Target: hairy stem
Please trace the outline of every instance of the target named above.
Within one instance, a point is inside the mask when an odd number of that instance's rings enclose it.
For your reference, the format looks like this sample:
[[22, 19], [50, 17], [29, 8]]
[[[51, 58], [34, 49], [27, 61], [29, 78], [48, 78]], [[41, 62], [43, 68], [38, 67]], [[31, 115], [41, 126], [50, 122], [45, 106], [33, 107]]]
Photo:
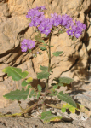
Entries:
[[[51, 68], [51, 40], [52, 34], [50, 32], [49, 40], [49, 44], [48, 48], [49, 52], [48, 56], [49, 60], [48, 67], [48, 71], [50, 74]], [[43, 99], [44, 99], [44, 102], [42, 106], [43, 107], [43, 111], [46, 111], [46, 107], [45, 103], [47, 91], [49, 87], [48, 83], [49, 81], [49, 75], [47, 80], [46, 78], [46, 86], [45, 95]]]
[[[52, 34], [50, 32], [49, 41], [49, 47], [48, 45], [49, 50], [48, 59], [49, 57], [48, 70], [49, 74], [50, 73], [51, 67], [51, 40]], [[46, 78], [46, 91], [49, 87], [48, 84], [49, 80], [49, 76], [47, 80]]]

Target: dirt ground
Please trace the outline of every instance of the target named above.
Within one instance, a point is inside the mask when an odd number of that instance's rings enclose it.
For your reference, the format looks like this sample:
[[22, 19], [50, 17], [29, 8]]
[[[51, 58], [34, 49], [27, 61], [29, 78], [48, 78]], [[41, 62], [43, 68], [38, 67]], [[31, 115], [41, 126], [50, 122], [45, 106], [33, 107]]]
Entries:
[[[77, 128], [91, 128], [91, 119], [90, 117], [86, 118], [80, 114], [79, 115], [75, 114], [72, 114], [71, 117], [73, 117], [73, 120], [68, 122], [64, 120], [65, 121], [61, 121], [53, 123], [44, 124], [39, 118], [35, 116], [35, 117], [30, 116], [26, 118], [27, 117], [0, 117], [0, 128], [51, 128], [49, 127], [56, 128], [72, 128], [70, 127]], [[91, 83], [87, 84], [84, 83], [84, 84], [80, 89], [76, 91], [76, 90], [72, 92], [72, 91], [67, 92], [73, 96], [74, 95], [78, 99], [80, 103], [86, 106], [91, 112], [91, 96], [90, 98], [91, 90], [90, 92], [91, 88]], [[20, 112], [20, 109], [18, 105], [17, 106], [17, 101], [15, 101], [9, 105], [5, 108], [1, 108], [0, 111], [1, 112], [5, 114], [5, 113], [10, 112], [14, 113], [19, 112]], [[25, 107], [28, 102], [28, 100], [24, 101], [22, 101], [22, 103], [23, 109]], [[65, 113], [62, 114], [65, 116]], [[33, 114], [36, 115], [36, 114], [37, 113]], [[84, 90], [86, 91], [83, 91]], [[87, 96], [89, 97], [86, 97]], [[87, 98], [84, 98], [85, 97]]]

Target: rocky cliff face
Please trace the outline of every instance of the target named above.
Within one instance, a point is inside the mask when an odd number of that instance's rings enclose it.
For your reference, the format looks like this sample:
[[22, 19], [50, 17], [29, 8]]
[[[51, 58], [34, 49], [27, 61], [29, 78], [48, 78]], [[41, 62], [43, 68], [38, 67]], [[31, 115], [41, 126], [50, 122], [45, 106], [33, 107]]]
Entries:
[[[22, 69], [23, 70], [28, 70], [29, 72], [29, 76], [33, 77], [34, 79], [34, 84], [38, 82], [37, 79], [36, 73], [40, 71], [39, 68], [41, 63], [41, 65], [43, 65], [47, 66], [48, 64], [48, 59], [45, 51], [42, 55], [39, 55], [35, 58], [33, 58], [32, 53], [23, 53], [21, 52], [20, 43], [21, 43], [23, 39], [29, 39], [34, 40], [35, 34], [35, 27], [29, 27], [29, 21], [26, 17], [27, 12], [31, 9], [37, 6], [46, 6], [47, 10], [46, 13], [46, 17], [50, 17], [50, 14], [56, 12], [61, 15], [66, 13], [66, 14], [70, 15], [70, 17], [80, 20], [81, 23], [85, 23], [87, 25], [87, 29], [81, 36], [78, 40], [74, 41], [70, 40], [68, 35], [65, 33], [61, 35], [57, 36], [53, 35], [52, 40], [51, 42], [54, 47], [52, 49], [52, 53], [58, 51], [63, 51], [63, 55], [59, 57], [53, 57], [52, 55], [52, 60], [53, 74], [50, 76], [49, 85], [51, 85], [52, 79], [61, 75], [66, 76], [68, 76], [74, 78], [74, 81], [77, 81], [85, 79], [87, 75], [88, 61], [90, 64], [89, 57], [91, 54], [91, 22], [91, 0], [73, 0], [75, 1], [69, 0], [43, 0], [41, 3], [41, 0], [22, 0], [24, 1], [18, 0], [0, 0], [0, 97], [2, 106], [0, 106], [0, 107], [4, 107], [6, 105], [5, 101], [2, 97], [6, 92], [14, 89], [15, 88], [21, 88], [21, 80], [17, 83], [13, 82], [11, 78], [6, 76], [2, 71], [5, 67], [10, 66], [18, 67]], [[36, 46], [33, 50], [33, 54], [40, 50]], [[45, 80], [41, 80], [42, 87], [43, 86], [45, 85]]]

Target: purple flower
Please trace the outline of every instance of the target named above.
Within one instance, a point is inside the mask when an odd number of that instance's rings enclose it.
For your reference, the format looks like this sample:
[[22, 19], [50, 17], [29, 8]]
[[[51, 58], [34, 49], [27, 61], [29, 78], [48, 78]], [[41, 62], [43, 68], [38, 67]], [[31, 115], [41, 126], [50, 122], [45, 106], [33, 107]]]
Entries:
[[45, 29], [45, 25], [41, 25], [37, 28], [41, 31], [43, 31]]
[[76, 27], [77, 29], [76, 25], [72, 25], [72, 27], [71, 27], [73, 31], [76, 31]]
[[57, 13], [53, 13], [55, 14], [51, 14], [52, 19], [51, 17], [50, 22], [51, 22], [53, 26], [57, 26], [62, 23], [62, 18], [59, 14], [58, 16]]
[[39, 54], [39, 52], [36, 53]]
[[44, 12], [39, 12], [39, 10], [34, 9], [30, 9], [32, 10], [29, 10], [28, 15], [26, 15], [26, 18], [30, 18], [33, 19], [34, 17], [38, 17], [38, 18], [44, 14]]
[[60, 23], [58, 19], [59, 18], [57, 18], [53, 20], [53, 26], [58, 26]]
[[40, 6], [41, 10], [46, 10], [46, 7], [44, 6]]
[[46, 29], [42, 31], [40, 32], [47, 35], [52, 31], [46, 28]]
[[35, 41], [30, 40], [29, 42], [28, 40], [28, 44], [27, 44], [29, 49], [30, 49], [34, 47], [35, 47]]
[[34, 47], [35, 47], [35, 41], [29, 40], [24, 39], [21, 43], [21, 46], [22, 52], [26, 52], [28, 49], [29, 48], [30, 49]]
[[23, 45], [27, 45], [27, 44], [29, 40], [24, 39], [21, 43]]
[[37, 27], [40, 23], [40, 19], [38, 18], [34, 18], [32, 21], [32, 22], [31, 26], [33, 23], [33, 26]]
[[82, 29], [86, 30], [86, 25], [82, 23], [79, 22], [81, 21], [76, 21], [75, 19], [75, 23], [77, 26], [78, 27], [82, 30], [84, 30]]
[[30, 24], [29, 22], [29, 27], [35, 26], [34, 25], [34, 21], [32, 20]]
[[73, 30], [68, 30], [65, 32], [69, 33], [67, 34], [73, 36]]
[[[38, 29], [39, 29], [41, 33], [48, 35], [51, 31], [53, 26], [63, 25], [65, 27], [63, 28], [69, 29], [65, 32], [69, 33], [67, 34], [73, 36], [73, 33], [75, 37], [78, 38], [79, 38], [79, 37], [82, 33], [83, 28], [84, 30], [86, 29], [86, 25], [81, 23], [79, 22], [81, 21], [76, 21], [75, 19], [75, 23], [74, 25], [73, 18], [72, 19], [69, 15], [65, 14], [61, 16], [62, 15], [57, 15], [57, 13], [51, 14], [51, 18], [45, 18], [44, 14], [45, 13], [40, 11], [45, 10], [46, 10], [45, 6], [37, 6], [37, 7], [30, 10], [29, 9], [28, 15], [26, 15], [27, 18], [31, 18], [31, 24], [30, 22], [29, 27], [35, 26], [36, 28], [38, 25]], [[31, 46], [34, 47], [33, 44], [34, 43], [30, 43], [30, 45], [29, 42], [32, 42], [30, 41], [28, 42], [28, 48], [31, 48]]]
[[83, 29], [86, 30], [86, 24], [83, 24]]
[[34, 9], [41, 10], [46, 10], [46, 7], [44, 6], [38, 6]]
[[53, 13], [52, 15], [51, 13], [51, 17], [54, 19], [57, 18], [57, 13]]
[[42, 33], [48, 35], [51, 31], [52, 27], [52, 23], [50, 19], [50, 18], [45, 19], [47, 18], [43, 18], [43, 20], [41, 22], [39, 27], [38, 28], [41, 32]]
[[79, 31], [75, 31], [74, 34], [75, 37], [78, 38], [80, 37], [81, 33]]
[[21, 46], [22, 52], [26, 52], [28, 48], [27, 45], [23, 45]]

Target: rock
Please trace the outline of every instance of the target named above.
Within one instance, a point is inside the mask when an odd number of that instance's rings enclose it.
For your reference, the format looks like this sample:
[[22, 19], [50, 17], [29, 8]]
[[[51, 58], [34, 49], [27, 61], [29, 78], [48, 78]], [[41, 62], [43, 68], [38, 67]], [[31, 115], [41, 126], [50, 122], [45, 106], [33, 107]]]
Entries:
[[5, 73], [1, 71], [9, 65], [7, 64], [0, 64], [0, 76], [2, 76], [6, 74], [7, 73]]

